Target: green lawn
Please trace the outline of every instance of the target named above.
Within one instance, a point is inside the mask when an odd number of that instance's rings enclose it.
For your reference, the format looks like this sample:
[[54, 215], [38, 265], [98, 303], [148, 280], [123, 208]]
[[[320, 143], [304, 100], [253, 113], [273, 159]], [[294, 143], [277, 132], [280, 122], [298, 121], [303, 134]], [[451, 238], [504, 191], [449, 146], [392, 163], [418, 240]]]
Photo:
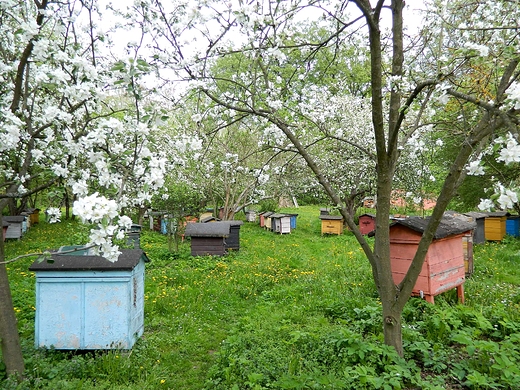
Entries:
[[[157, 233], [144, 231], [140, 242], [152, 261], [146, 265], [145, 313], [145, 332], [132, 350], [89, 353], [74, 353], [34, 348], [34, 274], [28, 271], [30, 258], [8, 265], [11, 285], [27, 369], [27, 379], [19, 385], [7, 381], [0, 368], [0, 388], [11, 389], [368, 389], [455, 389], [520, 388], [520, 242], [510, 237], [502, 243], [486, 243], [475, 247], [475, 272], [465, 285], [466, 305], [458, 305], [454, 290], [436, 297], [435, 306], [413, 297], [405, 309], [403, 330], [406, 359], [401, 359], [382, 343], [380, 304], [368, 264], [353, 235], [346, 231], [342, 236], [321, 236], [318, 206], [283, 210], [298, 213], [297, 227], [290, 235], [279, 235], [263, 230], [258, 224], [244, 223], [240, 232], [240, 251], [221, 257], [190, 257], [189, 241], [182, 244], [178, 256], [168, 253], [166, 237]], [[87, 228], [72, 221], [51, 225], [40, 222], [21, 241], [5, 243], [8, 257], [85, 242]]]

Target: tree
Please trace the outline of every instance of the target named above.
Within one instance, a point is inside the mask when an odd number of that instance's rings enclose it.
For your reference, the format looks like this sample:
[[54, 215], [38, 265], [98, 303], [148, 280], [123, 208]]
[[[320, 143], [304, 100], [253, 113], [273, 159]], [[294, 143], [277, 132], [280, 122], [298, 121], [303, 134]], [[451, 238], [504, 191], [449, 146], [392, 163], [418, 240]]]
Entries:
[[[2, 3], [0, 10], [2, 40], [0, 84], [3, 92], [0, 99], [0, 124], [1, 166], [0, 176], [2, 192], [0, 196], [0, 212], [14, 199], [26, 197], [52, 185], [59, 175], [53, 174], [35, 188], [31, 188], [31, 182], [43, 172], [52, 172], [59, 161], [67, 162], [67, 158], [54, 147], [64, 139], [56, 134], [72, 137], [78, 121], [90, 108], [88, 102], [92, 85], [82, 80], [92, 68], [80, 61], [74, 48], [52, 43], [56, 35], [69, 40], [74, 33], [64, 17], [70, 17], [73, 11], [64, 7], [55, 9], [59, 32], [48, 27], [45, 22], [50, 6], [47, 0], [32, 4], [22, 2]], [[4, 260], [3, 242], [0, 242], [0, 337], [2, 341], [2, 354], [8, 375], [22, 375], [24, 367]], [[70, 123], [69, 132], [63, 131], [63, 123]]]
[[[417, 40], [408, 41], [403, 28], [403, 0], [384, 1], [352, 0], [353, 1], [240, 2], [235, 9], [232, 3], [205, 2], [176, 8], [174, 19], [161, 1], [140, 4], [154, 11], [148, 20], [156, 32], [157, 48], [164, 47], [155, 54], [162, 65], [176, 71], [236, 118], [251, 116], [261, 123], [274, 126], [283, 133], [312, 170], [332, 201], [339, 209], [367, 256], [382, 304], [384, 340], [402, 355], [401, 313], [410, 296], [422, 266], [426, 253], [448, 203], [465, 176], [465, 166], [471, 156], [483, 148], [493, 134], [504, 129], [516, 132], [519, 108], [511, 105], [512, 85], [518, 78], [517, 24], [514, 20], [514, 4], [506, 1], [494, 2], [491, 12], [486, 2], [458, 1], [434, 4], [432, 22]], [[304, 112], [301, 103], [313, 105], [312, 80], [329, 79], [331, 84], [318, 87], [329, 89], [331, 97], [343, 94], [342, 81], [333, 76], [339, 56], [327, 56], [327, 61], [318, 61], [322, 52], [336, 53], [355, 36], [355, 43], [363, 42], [369, 53], [371, 134], [376, 168], [377, 216], [374, 248], [370, 247], [359, 231], [348, 209], [303, 140], [309, 128], [316, 128], [325, 111]], [[413, 261], [403, 281], [397, 285], [393, 281], [390, 264], [389, 221], [391, 198], [404, 143], [422, 126], [433, 119], [435, 110], [443, 110], [447, 101], [459, 112], [465, 110], [471, 119], [464, 123], [461, 143], [443, 181], [436, 205]], [[313, 34], [311, 30], [302, 31], [302, 12], [322, 14], [319, 33]], [[218, 59], [235, 56], [242, 66], [235, 73], [215, 72]], [[479, 68], [486, 76], [486, 95], [470, 81], [475, 72], [475, 64], [486, 62], [493, 65]], [[385, 30], [385, 20], [390, 20], [390, 30]], [[188, 35], [179, 35], [186, 28], [191, 29]]]
[[[173, 168], [169, 174], [171, 183], [184, 183], [200, 193], [203, 206], [219, 209], [219, 218], [233, 220], [236, 213], [267, 198], [275, 198], [287, 192], [283, 179], [286, 159], [282, 151], [265, 144], [263, 137], [259, 132], [260, 124], [245, 118], [238, 122], [204, 95], [197, 93], [183, 96], [180, 100], [183, 104], [173, 104], [171, 110], [171, 119], [163, 131], [163, 136], [160, 141], [165, 149], [175, 151], [170, 154]], [[183, 155], [182, 162], [177, 158]]]
[[[45, 0], [30, 2], [18, 1], [0, 2], [0, 32], [4, 38], [0, 44], [0, 174], [0, 213], [17, 199], [25, 199], [61, 181], [80, 197], [73, 207], [83, 221], [95, 223], [98, 228], [91, 230], [91, 244], [110, 261], [117, 260], [118, 248], [112, 244], [112, 237], [121, 235], [121, 229], [127, 227], [131, 221], [128, 217], [119, 217], [121, 207], [151, 198], [150, 192], [162, 186], [164, 161], [147, 147], [149, 126], [143, 124], [139, 116], [128, 117], [118, 120], [115, 109], [104, 104], [107, 86], [114, 85], [114, 79], [109, 64], [100, 54], [99, 45], [105, 37], [96, 27], [96, 3], [52, 2]], [[0, 242], [0, 334], [2, 353], [8, 375], [23, 375], [24, 367], [4, 258], [3, 242]], [[99, 189], [118, 198], [118, 203], [97, 193], [87, 196], [90, 191]], [[135, 81], [136, 71], [130, 67], [128, 74], [130, 82]], [[133, 82], [131, 92], [135, 100], [137, 88]], [[121, 68], [112, 69], [120, 73]]]

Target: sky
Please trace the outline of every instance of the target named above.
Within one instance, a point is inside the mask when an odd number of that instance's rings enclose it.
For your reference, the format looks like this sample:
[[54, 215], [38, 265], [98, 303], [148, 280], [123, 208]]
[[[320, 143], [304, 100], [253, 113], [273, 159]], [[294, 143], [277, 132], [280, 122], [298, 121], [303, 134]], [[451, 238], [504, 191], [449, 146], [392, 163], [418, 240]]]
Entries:
[[[422, 18], [421, 13], [418, 11], [425, 6], [423, 0], [409, 0], [406, 4], [404, 12], [404, 20], [406, 28], [408, 28], [410, 34], [421, 26]], [[137, 31], [126, 31], [117, 33], [114, 37], [114, 40], [117, 44], [115, 50], [120, 52], [117, 54], [124, 54], [124, 49], [127, 45], [128, 42], [135, 42], [139, 40], [140, 36], [139, 32]], [[106, 5], [110, 3], [119, 8], [124, 9], [129, 5], [130, 1], [128, 0], [98, 0], [101, 9], [104, 9]], [[106, 19], [107, 25], [103, 28], [107, 29], [113, 26], [116, 19], [113, 17], [108, 17], [108, 12], [104, 14], [107, 15]], [[389, 17], [390, 9], [386, 10], [387, 15], [385, 15], [384, 20], [388, 21], [387, 27], [390, 28], [390, 15]], [[372, 0], [373, 4], [376, 0]], [[387, 0], [388, 4], [391, 1]]]

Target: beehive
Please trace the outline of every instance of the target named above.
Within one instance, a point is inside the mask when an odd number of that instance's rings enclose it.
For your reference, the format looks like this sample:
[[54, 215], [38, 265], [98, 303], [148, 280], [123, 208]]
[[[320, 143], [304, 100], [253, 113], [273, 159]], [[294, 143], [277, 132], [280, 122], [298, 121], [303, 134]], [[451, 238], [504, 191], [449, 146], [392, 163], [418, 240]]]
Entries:
[[488, 241], [501, 241], [505, 236], [506, 232], [506, 228], [507, 212], [491, 212], [487, 214], [484, 222], [485, 232], [485, 239]]
[[6, 233], [5, 238], [20, 239], [27, 229], [26, 224], [27, 216], [20, 215], [16, 216], [4, 216], [2, 220], [8, 224]]
[[515, 237], [519, 237], [520, 235], [520, 216], [516, 215], [512, 216], [508, 216], [506, 220], [506, 234]]
[[470, 217], [471, 217], [476, 224], [476, 226], [473, 232], [473, 244], [479, 244], [485, 242], [485, 223], [486, 213], [476, 212], [469, 212], [463, 214]]
[[376, 215], [366, 213], [359, 216], [359, 227], [361, 234], [365, 235], [375, 230], [376, 224], [375, 225], [376, 219]]
[[343, 216], [325, 215], [320, 215], [321, 223], [321, 234], [334, 234], [341, 235], [343, 232]]
[[297, 224], [297, 220], [298, 214], [287, 214], [290, 218], [290, 222], [291, 230], [297, 229], [296, 228]]
[[264, 228], [268, 230], [272, 230], [272, 215], [276, 213], [273, 212], [267, 212], [263, 214], [264, 220]]
[[221, 222], [201, 223], [190, 222], [186, 226], [185, 237], [191, 237], [191, 256], [208, 256], [206, 255], [223, 256], [226, 252], [226, 240], [230, 234], [230, 224]]
[[469, 277], [474, 272], [473, 251], [473, 243], [475, 232], [477, 228], [476, 218], [464, 214], [453, 211], [446, 211], [443, 217], [443, 221], [450, 223], [458, 223], [455, 221], [450, 221], [449, 218], [455, 218], [461, 221], [460, 223], [468, 224], [468, 227], [472, 227], [472, 230], [469, 230], [463, 233], [462, 241], [464, 258], [465, 272], [466, 277]]
[[291, 233], [291, 218], [289, 215], [277, 213], [275, 213], [270, 216], [272, 222], [271, 223], [272, 231], [278, 233], [282, 234]]
[[38, 208], [28, 208], [24, 211], [28, 213], [30, 220], [31, 225], [35, 225], [35, 224], [39, 223], [39, 217], [40, 209]]
[[239, 220], [233, 220], [229, 221], [221, 221], [216, 223], [229, 224], [229, 235], [224, 241], [224, 247], [227, 252], [232, 251], [238, 251], [240, 248], [240, 229], [242, 224], [243, 226], [243, 221]]
[[257, 216], [256, 211], [252, 210], [249, 210], [245, 212], [246, 220], [248, 222], [256, 222], [256, 218]]
[[117, 262], [112, 263], [100, 256], [90, 255], [88, 251], [78, 251], [73, 254], [60, 255], [56, 254], [52, 256], [53, 263], [35, 261], [28, 269], [36, 273], [35, 346], [69, 350], [114, 349], [130, 349], [144, 331], [144, 278], [145, 262], [149, 261], [145, 253], [139, 249], [123, 249]]
[[2, 221], [3, 240], [5, 241], [7, 230], [9, 225], [10, 224], [4, 221]]
[[[451, 223], [444, 220], [440, 224], [426, 255], [421, 271], [412, 292], [413, 295], [423, 297], [429, 302], [434, 303], [434, 296], [456, 287], [459, 298], [463, 303], [464, 297], [465, 268], [462, 238], [473, 229], [473, 225], [459, 221]], [[394, 222], [390, 227], [390, 252], [392, 273], [394, 281], [397, 285], [402, 281], [408, 270], [417, 250], [418, 245], [429, 220], [418, 217], [414, 217]]]

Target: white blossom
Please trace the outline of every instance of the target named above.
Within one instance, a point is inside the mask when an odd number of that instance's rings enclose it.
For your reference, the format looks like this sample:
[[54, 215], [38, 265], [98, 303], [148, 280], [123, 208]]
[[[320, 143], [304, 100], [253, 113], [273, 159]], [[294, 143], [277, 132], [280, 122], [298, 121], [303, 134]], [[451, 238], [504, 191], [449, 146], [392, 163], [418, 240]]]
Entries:
[[85, 180], [79, 180], [72, 185], [72, 189], [73, 193], [81, 197], [83, 197], [87, 195], [88, 193], [88, 187]]
[[48, 223], [56, 223], [61, 221], [61, 211], [59, 208], [53, 207], [49, 207], [46, 211], [47, 219]]
[[130, 229], [132, 224], [132, 220], [127, 216], [121, 216], [118, 221], [118, 225], [123, 228], [126, 229]]
[[484, 175], [484, 170], [482, 166], [481, 167], [480, 162], [481, 161], [478, 160], [470, 162], [466, 168], [468, 175], [472, 175], [476, 176], [480, 175]]
[[479, 54], [479, 55], [483, 57], [487, 57], [489, 53], [489, 47], [482, 45], [474, 43], [468, 42], [466, 42], [465, 47], [471, 50], [476, 50]]
[[520, 109], [520, 82], [513, 82], [507, 90], [508, 97], [514, 104], [514, 108], [516, 109]]
[[478, 206], [477, 206], [479, 210], [489, 212], [494, 207], [493, 202], [489, 199], [482, 199], [481, 197], [480, 201], [481, 200]]
[[520, 162], [520, 146], [515, 139], [511, 133], [508, 133], [505, 139], [502, 138], [496, 141], [499, 142], [505, 142], [505, 147], [500, 150], [500, 154], [497, 160], [499, 161], [503, 161], [507, 164], [514, 162]]

